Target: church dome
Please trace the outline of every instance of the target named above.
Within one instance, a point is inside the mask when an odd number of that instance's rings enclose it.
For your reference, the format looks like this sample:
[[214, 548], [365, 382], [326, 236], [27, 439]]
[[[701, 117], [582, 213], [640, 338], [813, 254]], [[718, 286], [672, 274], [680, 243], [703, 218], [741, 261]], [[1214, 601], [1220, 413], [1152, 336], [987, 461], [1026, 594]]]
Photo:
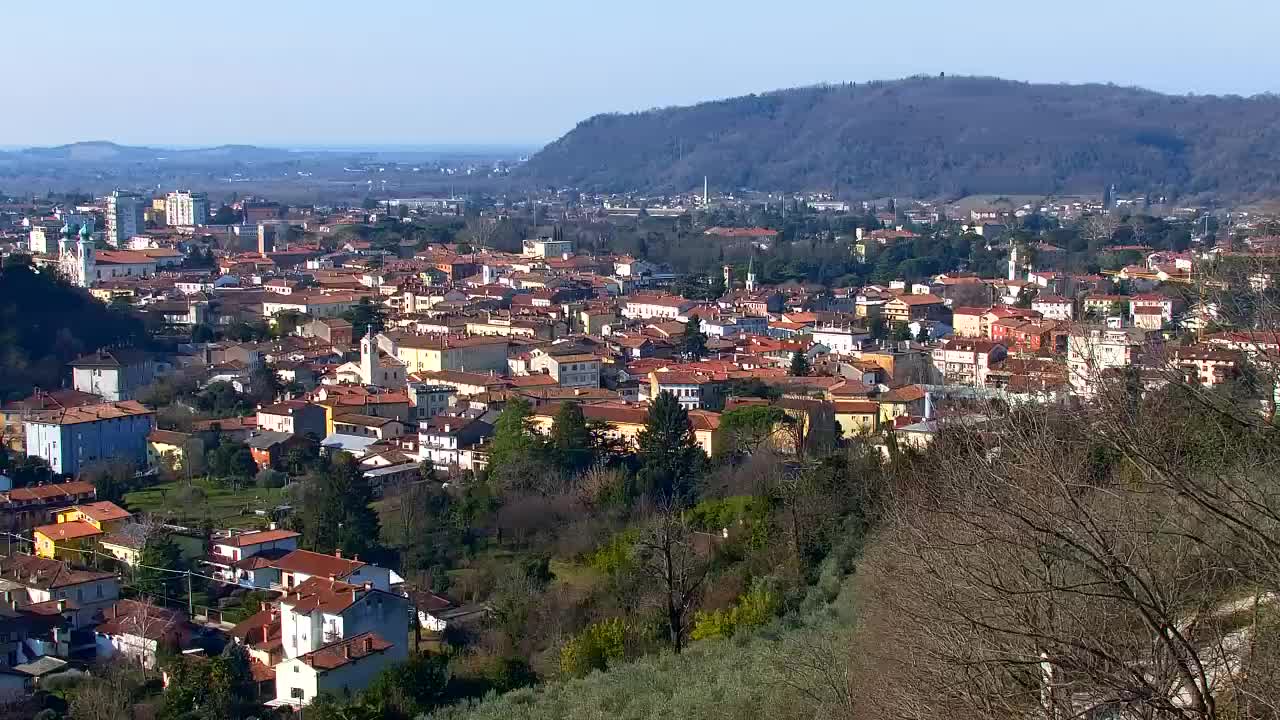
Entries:
[[62, 237], [66, 238], [70, 238], [73, 236], [74, 232], [69, 223], [64, 222], [64, 226], [62, 227], [61, 232]]
[[79, 234], [82, 239], [91, 239], [92, 233], [87, 224], [81, 226], [79, 230]]

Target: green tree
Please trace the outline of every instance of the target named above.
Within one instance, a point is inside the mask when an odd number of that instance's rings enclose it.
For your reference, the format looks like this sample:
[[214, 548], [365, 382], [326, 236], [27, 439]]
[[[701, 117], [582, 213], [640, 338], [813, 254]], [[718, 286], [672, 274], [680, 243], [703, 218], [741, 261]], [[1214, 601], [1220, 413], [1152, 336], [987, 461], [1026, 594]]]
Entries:
[[899, 322], [894, 324], [893, 329], [892, 340], [895, 342], [901, 342], [908, 341], [912, 338], [909, 326], [904, 322]]
[[564, 470], [572, 472], [580, 471], [590, 465], [593, 460], [593, 436], [588, 426], [580, 404], [576, 402], [563, 402], [559, 408], [553, 420], [550, 438], [550, 444], [558, 463]]
[[339, 549], [348, 557], [360, 555], [369, 557], [381, 551], [378, 541], [380, 529], [378, 516], [370, 506], [372, 493], [357, 461], [349, 453], [338, 453], [327, 466], [313, 475], [307, 485], [298, 522], [301, 526], [303, 544], [314, 551], [327, 553]]
[[135, 579], [135, 585], [140, 592], [150, 595], [174, 598], [186, 591], [185, 579], [181, 573], [187, 569], [183, 560], [180, 549], [168, 533], [154, 533], [146, 539]]
[[778, 425], [787, 421], [787, 415], [779, 408], [767, 405], [749, 405], [722, 413], [719, 427], [715, 431], [717, 456], [730, 457], [752, 453], [772, 436], [777, 429]]
[[384, 308], [371, 302], [368, 297], [362, 297], [359, 303], [341, 315], [343, 318], [352, 324], [354, 338], [364, 338], [371, 327], [376, 332], [381, 331], [385, 325], [385, 312]]
[[509, 400], [495, 421], [493, 438], [490, 444], [489, 457], [490, 476], [496, 476], [506, 474], [514, 469], [527, 467], [529, 462], [541, 449], [541, 443], [529, 424], [532, 408], [528, 401], [521, 398]]
[[790, 375], [797, 377], [803, 377], [808, 375], [811, 369], [810, 363], [806, 355], [802, 352], [798, 350], [792, 354], [790, 365]]
[[707, 355], [707, 339], [700, 327], [700, 320], [694, 316], [687, 322], [680, 340], [681, 353], [688, 359], [697, 360]]
[[672, 393], [664, 390], [650, 405], [645, 428], [638, 435], [639, 482], [643, 491], [662, 500], [683, 504], [692, 500], [704, 465], [705, 456], [695, 439], [687, 412]]
[[381, 672], [361, 695], [361, 703], [367, 708], [375, 712], [377, 717], [395, 720], [409, 720], [432, 710], [444, 700], [449, 680], [447, 661], [443, 656], [414, 653], [408, 660], [391, 666]]
[[876, 316], [871, 319], [869, 326], [870, 335], [873, 340], [883, 340], [889, 338], [889, 331], [887, 322], [882, 316]]

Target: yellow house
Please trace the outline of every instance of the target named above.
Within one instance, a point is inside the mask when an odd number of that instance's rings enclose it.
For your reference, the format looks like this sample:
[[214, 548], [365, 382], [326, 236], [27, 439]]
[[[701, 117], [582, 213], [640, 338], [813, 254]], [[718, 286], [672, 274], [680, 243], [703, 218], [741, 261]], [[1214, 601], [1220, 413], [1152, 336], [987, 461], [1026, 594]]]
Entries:
[[[588, 422], [601, 422], [609, 428], [608, 436], [623, 442], [631, 448], [638, 447], [638, 435], [644, 430], [649, 410], [643, 406], [608, 402], [582, 405], [583, 415]], [[695, 440], [707, 455], [711, 456], [715, 449], [715, 430], [719, 427], [720, 415], [712, 411], [693, 410], [688, 413]], [[544, 434], [550, 434], [561, 403], [549, 403], [536, 409], [530, 420], [532, 428]]]
[[907, 385], [902, 387], [892, 389], [876, 397], [880, 410], [880, 424], [893, 423], [895, 418], [906, 415], [915, 416], [924, 416], [927, 393], [920, 385]]
[[841, 430], [841, 437], [846, 439], [867, 433], [873, 433], [879, 430], [880, 407], [878, 403], [870, 401], [835, 401], [834, 406], [835, 419]]
[[191, 434], [159, 429], [152, 431], [147, 438], [147, 448], [148, 466], [153, 468], [159, 467], [167, 456], [173, 459], [173, 470], [181, 470], [184, 466], [186, 453], [189, 447], [193, 452], [202, 452], [203, 448], [200, 440]]
[[101, 537], [122, 527], [131, 517], [130, 513], [108, 501], [100, 501], [65, 508], [55, 513], [55, 523], [34, 528], [35, 548], [38, 556], [83, 564], [87, 559], [85, 551], [95, 549]]

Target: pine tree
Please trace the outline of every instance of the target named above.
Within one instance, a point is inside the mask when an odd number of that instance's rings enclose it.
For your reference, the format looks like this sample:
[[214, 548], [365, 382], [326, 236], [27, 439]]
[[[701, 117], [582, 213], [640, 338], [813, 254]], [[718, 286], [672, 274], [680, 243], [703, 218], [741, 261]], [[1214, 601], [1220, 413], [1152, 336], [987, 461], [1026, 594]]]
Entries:
[[563, 469], [573, 472], [583, 469], [590, 465], [593, 459], [593, 440], [580, 404], [575, 402], [566, 402], [561, 404], [554, 418], [551, 432], [550, 443], [555, 453], [557, 461]]
[[179, 547], [167, 533], [156, 533], [146, 539], [140, 562], [135, 582], [137, 589], [145, 595], [160, 596], [173, 598], [185, 591], [183, 576], [177, 573], [186, 570]]
[[638, 437], [639, 478], [641, 489], [658, 499], [683, 504], [691, 500], [705, 462], [705, 456], [695, 439], [687, 412], [672, 393], [664, 391], [650, 405], [646, 426]]
[[810, 363], [806, 355], [802, 352], [797, 350], [792, 355], [790, 366], [790, 375], [797, 377], [803, 377], [808, 375], [811, 369]]
[[515, 462], [521, 458], [535, 452], [538, 445], [537, 440], [529, 426], [529, 418], [533, 412], [527, 400], [517, 398], [509, 401], [497, 418], [494, 427], [494, 433], [489, 452], [489, 468], [501, 467]]
[[317, 552], [331, 552], [339, 549], [348, 556], [370, 555], [379, 551], [379, 522], [376, 512], [369, 506], [372, 501], [372, 493], [356, 460], [348, 453], [339, 453], [329, 466], [313, 477], [305, 496], [300, 519], [304, 545]]
[[681, 350], [688, 359], [699, 360], [707, 354], [707, 342], [706, 337], [700, 328], [700, 320], [695, 317], [689, 319], [685, 326], [684, 332], [681, 338]]

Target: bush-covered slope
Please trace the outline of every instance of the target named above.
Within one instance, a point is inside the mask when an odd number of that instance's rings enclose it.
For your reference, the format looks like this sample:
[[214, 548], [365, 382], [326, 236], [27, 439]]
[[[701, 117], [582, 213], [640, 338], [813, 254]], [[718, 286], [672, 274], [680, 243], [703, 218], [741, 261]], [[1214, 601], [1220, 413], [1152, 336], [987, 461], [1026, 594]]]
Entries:
[[987, 78], [909, 78], [898, 81], [802, 88], [632, 114], [603, 114], [588, 119], [533, 157], [523, 172], [537, 181], [613, 191], [639, 189], [684, 191], [700, 187], [705, 174], [717, 188], [828, 189], [859, 193], [925, 196], [967, 193], [1099, 192], [1113, 182], [1123, 191], [1251, 195], [1280, 190], [1280, 97], [1175, 96], [1107, 85], [1038, 85]]

